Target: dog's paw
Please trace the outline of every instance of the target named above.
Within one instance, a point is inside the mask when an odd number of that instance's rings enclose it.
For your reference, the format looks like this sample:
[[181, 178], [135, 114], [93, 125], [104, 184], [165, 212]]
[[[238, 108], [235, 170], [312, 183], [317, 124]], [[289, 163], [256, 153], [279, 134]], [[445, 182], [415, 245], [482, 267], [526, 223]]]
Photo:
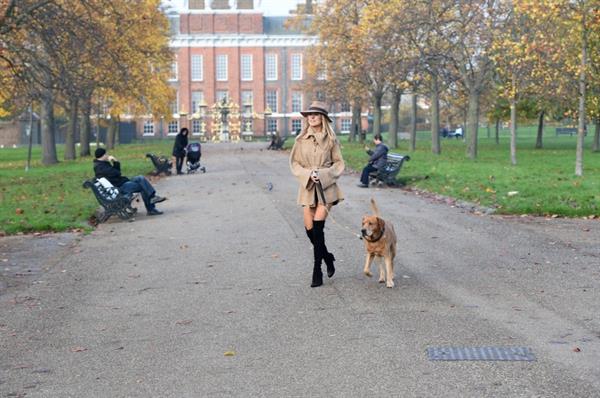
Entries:
[[365, 276], [370, 277], [372, 277], [372, 273], [370, 271], [366, 270], [363, 271]]
[[377, 281], [380, 283], [385, 283], [385, 281], [386, 283], [385, 278], [381, 278]]
[[393, 288], [395, 285], [393, 280], [391, 280], [387, 282], [386, 285], [387, 288]]

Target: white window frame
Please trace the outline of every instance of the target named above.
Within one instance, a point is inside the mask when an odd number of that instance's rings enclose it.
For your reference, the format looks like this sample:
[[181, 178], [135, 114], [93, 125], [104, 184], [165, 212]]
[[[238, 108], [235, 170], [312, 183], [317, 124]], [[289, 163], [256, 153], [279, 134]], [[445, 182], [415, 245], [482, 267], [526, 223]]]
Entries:
[[240, 61], [240, 75], [242, 81], [253, 81], [253, 54], [242, 54]]
[[302, 120], [300, 119], [292, 119], [291, 122], [291, 129], [294, 135], [296, 132], [296, 130], [300, 129], [301, 131], [302, 125]]
[[[274, 118], [269, 118], [267, 121], [267, 133], [268, 135], [272, 135], [273, 133], [278, 132], [278, 119]], [[270, 128], [274, 126], [274, 129]]]
[[217, 81], [228, 81], [228, 55], [226, 54], [218, 54], [216, 57], [215, 65], [216, 71], [215, 75]]
[[291, 80], [295, 81], [302, 80], [303, 78], [303, 68], [302, 66], [303, 58], [301, 53], [294, 53], [292, 54], [291, 55], [291, 70], [290, 77], [291, 75]]
[[191, 124], [192, 135], [195, 136], [202, 136], [201, 125], [202, 120], [198, 119], [192, 119]]
[[[343, 134], [349, 134], [352, 126], [352, 120], [347, 118], [342, 118], [341, 121], [340, 128], [340, 132]], [[347, 127], [346, 129], [344, 128]]]
[[[179, 132], [179, 120], [176, 119], [169, 122], [168, 123], [167, 128], [168, 136], [173, 136], [178, 134]], [[176, 127], [174, 128], [172, 130], [172, 127]]]
[[[191, 92], [191, 100], [190, 102], [191, 106], [190, 113], [192, 114], [201, 112], [200, 111], [200, 109], [195, 108], [199, 108], [199, 104], [204, 101], [204, 92], [201, 90], [195, 90]], [[194, 97], [194, 93], [200, 93], [199, 99], [195, 99]], [[199, 103], [194, 103], [197, 102]]]
[[[298, 112], [302, 111], [303, 103], [303, 97], [302, 92], [298, 91], [292, 91], [291, 106], [292, 113], [293, 112]], [[296, 98], [297, 100], [299, 95], [299, 103], [297, 107], [294, 107], [295, 99]]]
[[[265, 56], [265, 80], [270, 81], [274, 81], [278, 80], [278, 57], [276, 53], [267, 53]], [[268, 62], [271, 58], [272, 63]], [[272, 72], [272, 74], [269, 73]]]
[[177, 60], [174, 60], [171, 64], [171, 66], [170, 75], [168, 80], [172, 82], [174, 82], [178, 81], [178, 64]]
[[249, 96], [250, 102], [252, 105], [250, 112], [252, 112], [254, 108], [253, 104], [254, 102], [254, 94], [252, 90], [243, 90], [240, 95], [241, 95], [241, 100], [240, 107], [242, 114], [245, 112], [246, 96], [243, 94], [247, 93], [251, 94]]
[[191, 55], [191, 81], [203, 81], [203, 55], [198, 54], [195, 54]]
[[[278, 91], [276, 90], [267, 90], [265, 93], [265, 98], [266, 106], [270, 108], [273, 113], [277, 113], [278, 111]], [[275, 93], [275, 100], [274, 105], [276, 106], [271, 106], [271, 104], [269, 102], [269, 93]]]
[[143, 130], [143, 136], [154, 136], [155, 134], [155, 124], [153, 120], [146, 120], [144, 121]]

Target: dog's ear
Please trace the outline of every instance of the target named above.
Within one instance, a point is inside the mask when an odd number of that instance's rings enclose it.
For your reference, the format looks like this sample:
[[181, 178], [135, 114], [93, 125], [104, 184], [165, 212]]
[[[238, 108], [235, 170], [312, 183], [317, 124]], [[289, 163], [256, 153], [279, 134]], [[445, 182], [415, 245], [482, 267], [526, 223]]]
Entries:
[[377, 217], [377, 222], [379, 230], [382, 231], [384, 230], [385, 224], [384, 220], [379, 217]]

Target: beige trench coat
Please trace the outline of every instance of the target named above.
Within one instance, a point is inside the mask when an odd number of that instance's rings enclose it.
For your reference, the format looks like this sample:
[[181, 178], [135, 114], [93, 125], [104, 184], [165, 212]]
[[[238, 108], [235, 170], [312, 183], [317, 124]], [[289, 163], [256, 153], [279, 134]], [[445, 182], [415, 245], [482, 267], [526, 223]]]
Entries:
[[[331, 204], [335, 204], [343, 199], [343, 195], [336, 183], [343, 171], [345, 166], [342, 157], [339, 143], [337, 139], [333, 146], [329, 145], [330, 138], [324, 134], [319, 138], [310, 130], [304, 135], [297, 137], [290, 155], [290, 167], [292, 172], [300, 183], [297, 200], [298, 204], [305, 206], [316, 206], [315, 199], [316, 186], [310, 177], [312, 170], [318, 170], [321, 184], [323, 188], [326, 203]], [[330, 150], [325, 149], [330, 146]]]

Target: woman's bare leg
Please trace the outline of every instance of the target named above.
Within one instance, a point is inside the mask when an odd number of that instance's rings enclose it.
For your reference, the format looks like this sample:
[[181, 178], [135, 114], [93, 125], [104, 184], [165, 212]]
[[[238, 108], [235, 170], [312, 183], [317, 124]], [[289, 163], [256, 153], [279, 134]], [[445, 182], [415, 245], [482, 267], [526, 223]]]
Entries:
[[331, 207], [329, 204], [326, 208], [326, 206], [318, 204], [315, 211], [313, 220], [322, 221], [326, 219], [328, 215], [328, 212]]
[[313, 221], [315, 217], [315, 213], [316, 209], [317, 208], [307, 206], [303, 207], [303, 216], [305, 228], [310, 231], [313, 227]]

